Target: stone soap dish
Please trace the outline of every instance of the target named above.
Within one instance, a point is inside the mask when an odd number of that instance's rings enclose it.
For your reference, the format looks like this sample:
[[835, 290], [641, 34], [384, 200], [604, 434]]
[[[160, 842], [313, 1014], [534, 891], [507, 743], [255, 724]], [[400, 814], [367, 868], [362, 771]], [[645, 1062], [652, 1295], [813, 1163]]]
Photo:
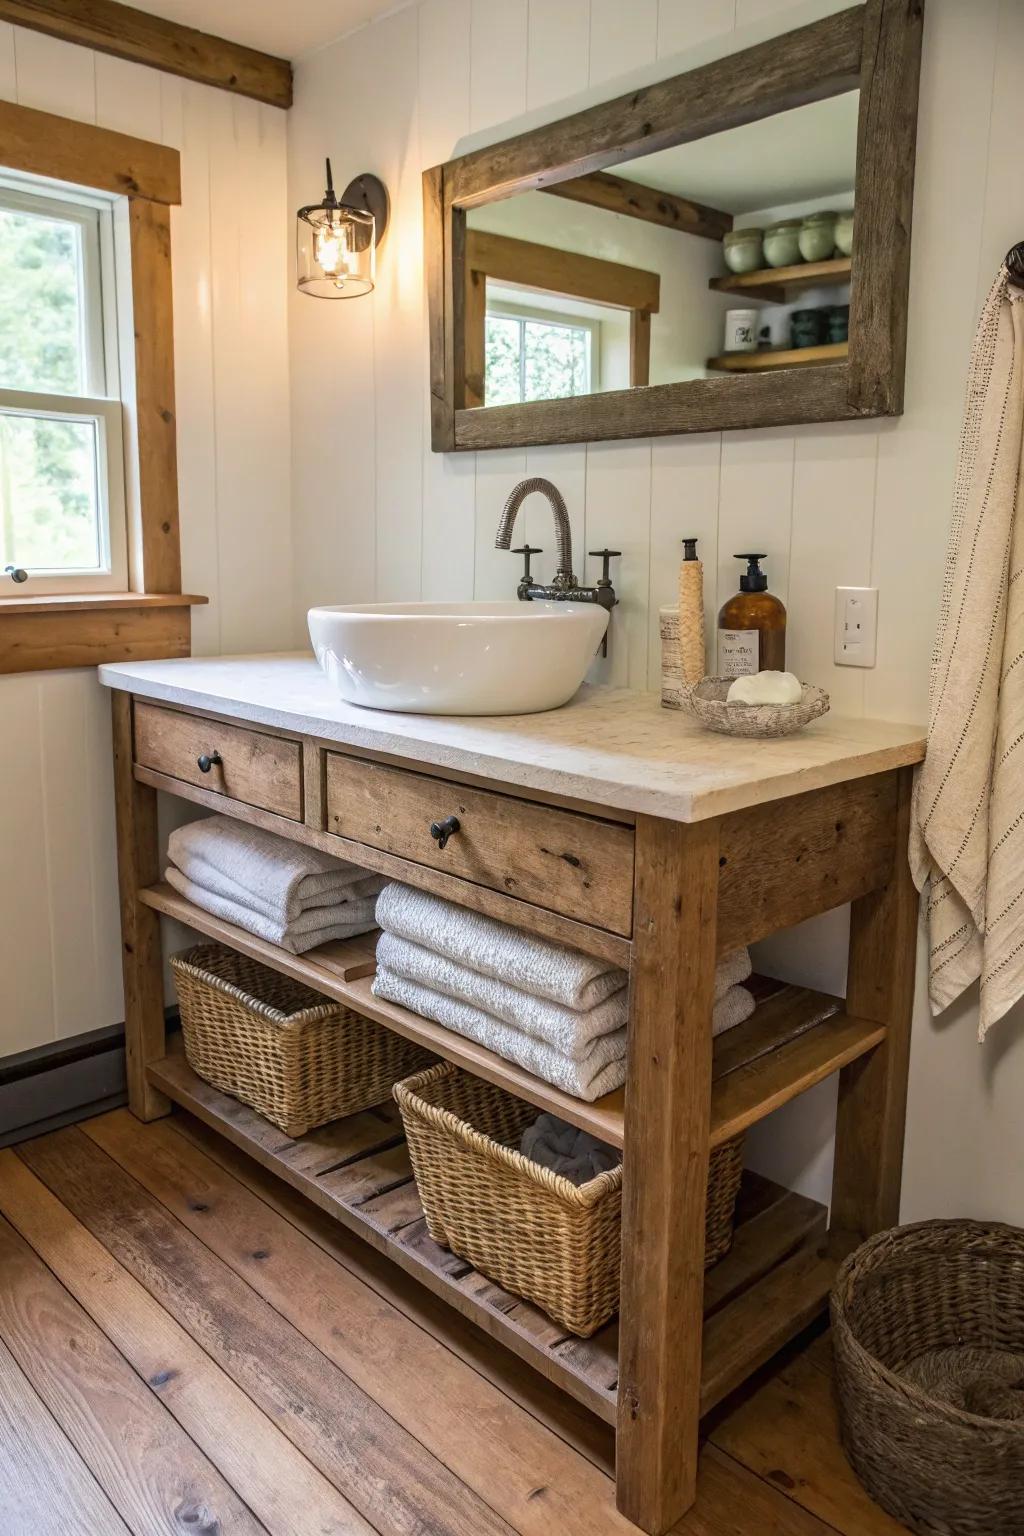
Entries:
[[830, 707], [829, 695], [820, 687], [803, 683], [801, 700], [791, 704], [766, 704], [726, 703], [726, 697], [733, 679], [709, 677], [683, 692], [684, 706], [708, 729], [730, 735], [767, 738], [781, 737], [801, 729], [813, 720], [827, 713]]

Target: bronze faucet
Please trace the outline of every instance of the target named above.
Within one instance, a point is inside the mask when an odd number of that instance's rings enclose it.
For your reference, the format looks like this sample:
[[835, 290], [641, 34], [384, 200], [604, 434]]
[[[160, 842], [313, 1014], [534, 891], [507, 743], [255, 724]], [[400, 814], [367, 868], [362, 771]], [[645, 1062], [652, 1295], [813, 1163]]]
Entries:
[[[556, 572], [550, 586], [533, 580], [530, 565], [531, 557], [543, 549], [526, 545], [512, 551], [524, 555], [524, 569], [517, 588], [517, 596], [522, 601], [541, 599], [596, 603], [610, 612], [618, 601], [610, 576], [610, 560], [622, 553], [608, 548], [588, 553], [603, 560], [602, 575], [594, 586], [580, 586], [572, 568], [572, 544], [571, 529], [564, 499], [552, 482], [539, 476], [522, 480], [509, 495], [500, 518], [495, 543], [497, 549], [510, 550], [513, 527], [519, 510], [526, 497], [535, 492], [543, 493], [550, 503], [554, 521], [557, 552]], [[607, 654], [607, 634], [602, 644], [602, 654]]]

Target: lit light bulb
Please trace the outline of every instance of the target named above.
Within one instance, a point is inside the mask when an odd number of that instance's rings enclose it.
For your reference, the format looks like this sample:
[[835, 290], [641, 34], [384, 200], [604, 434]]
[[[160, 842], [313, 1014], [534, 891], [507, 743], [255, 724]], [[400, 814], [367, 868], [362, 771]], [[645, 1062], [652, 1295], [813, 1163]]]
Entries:
[[327, 276], [339, 277], [347, 267], [347, 230], [330, 224], [323, 226], [317, 231], [315, 249], [316, 260]]

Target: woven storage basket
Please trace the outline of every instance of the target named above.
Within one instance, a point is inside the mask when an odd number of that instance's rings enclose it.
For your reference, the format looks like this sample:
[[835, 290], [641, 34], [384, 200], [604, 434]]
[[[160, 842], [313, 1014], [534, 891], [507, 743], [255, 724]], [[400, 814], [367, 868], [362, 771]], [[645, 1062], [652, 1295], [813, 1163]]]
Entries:
[[207, 1082], [248, 1104], [291, 1137], [297, 1137], [318, 1126], [388, 1100], [395, 1080], [435, 1060], [434, 1056], [345, 1007], [239, 953], [219, 945], [201, 945], [171, 959], [178, 995], [186, 1056], [192, 1069]]
[[831, 1297], [842, 1440], [851, 1463], [866, 1488], [891, 1515], [922, 1536], [1021, 1536], [1024, 1531], [1024, 1232], [1011, 1227], [967, 1221], [931, 1221], [894, 1229], [872, 1238], [845, 1261]]
[[[523, 1130], [537, 1117], [538, 1109], [503, 1090], [443, 1062], [395, 1086], [429, 1234], [506, 1289], [530, 1299], [573, 1333], [588, 1338], [617, 1311], [619, 1300], [622, 1166], [579, 1186], [517, 1151]], [[729, 1249], [742, 1164], [741, 1136], [712, 1152], [707, 1209], [706, 1263], [711, 1265]]]

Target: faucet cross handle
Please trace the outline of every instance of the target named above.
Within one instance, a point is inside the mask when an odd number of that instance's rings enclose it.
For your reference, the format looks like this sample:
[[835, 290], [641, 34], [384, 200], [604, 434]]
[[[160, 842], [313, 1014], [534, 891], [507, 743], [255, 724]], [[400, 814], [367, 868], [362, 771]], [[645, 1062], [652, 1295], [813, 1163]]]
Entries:
[[539, 547], [532, 547], [527, 544], [510, 551], [524, 556], [524, 568], [521, 582], [528, 585], [532, 581], [531, 564], [531, 558], [534, 554], [543, 553], [543, 549]]
[[599, 587], [611, 587], [610, 570], [610, 560], [621, 556], [621, 551], [605, 548], [600, 550], [591, 551], [587, 553], [592, 557], [601, 558], [603, 562], [602, 574], [598, 582]]

